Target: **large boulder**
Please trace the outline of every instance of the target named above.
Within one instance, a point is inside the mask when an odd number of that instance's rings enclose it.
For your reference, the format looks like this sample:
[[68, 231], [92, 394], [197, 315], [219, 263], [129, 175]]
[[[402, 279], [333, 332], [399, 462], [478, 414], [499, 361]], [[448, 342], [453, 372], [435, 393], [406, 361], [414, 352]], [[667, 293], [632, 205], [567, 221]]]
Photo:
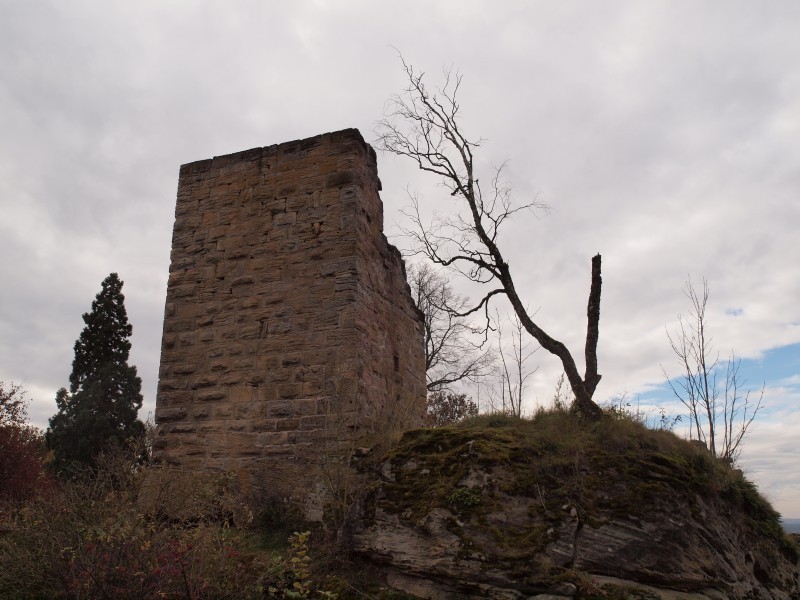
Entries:
[[629, 419], [607, 419], [591, 425], [564, 411], [540, 414], [531, 421], [487, 416], [458, 426], [412, 431], [376, 466], [377, 483], [363, 499], [349, 527], [349, 543], [356, 553], [379, 566], [390, 586], [424, 599], [554, 599], [563, 598], [764, 599], [787, 600], [800, 597], [796, 546], [783, 534], [777, 514], [741, 474], [716, 460], [704, 450], [665, 431], [652, 431]]

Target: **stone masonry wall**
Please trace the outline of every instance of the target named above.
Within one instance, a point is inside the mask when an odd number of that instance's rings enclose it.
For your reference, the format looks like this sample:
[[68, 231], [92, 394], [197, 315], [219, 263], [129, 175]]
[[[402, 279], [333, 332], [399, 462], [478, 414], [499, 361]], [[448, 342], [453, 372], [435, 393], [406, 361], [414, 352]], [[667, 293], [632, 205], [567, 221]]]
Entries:
[[341, 468], [349, 452], [391, 432], [419, 425], [425, 410], [425, 373], [421, 318], [410, 296], [401, 255], [384, 237], [375, 152], [353, 129], [185, 164], [181, 166], [165, 314], [156, 413], [157, 432], [153, 450], [155, 461], [187, 470], [234, 472], [249, 495], [289, 498], [305, 504], [311, 516], [317, 517], [331, 476], [325, 469]]

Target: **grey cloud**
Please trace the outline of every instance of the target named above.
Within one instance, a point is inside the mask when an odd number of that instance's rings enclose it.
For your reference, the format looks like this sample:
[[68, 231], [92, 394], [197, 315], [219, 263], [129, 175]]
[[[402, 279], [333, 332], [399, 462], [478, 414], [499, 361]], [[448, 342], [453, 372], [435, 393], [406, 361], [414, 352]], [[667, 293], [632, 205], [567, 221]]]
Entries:
[[[798, 3], [614, 2], [597, 3], [439, 2], [231, 2], [223, 6], [210, 2], [41, 2], [0, 4], [0, 275], [7, 284], [0, 288], [0, 379], [23, 381], [35, 396], [37, 423], [45, 423], [55, 389], [66, 382], [81, 318], [108, 272], [120, 272], [134, 333], [132, 361], [143, 376], [148, 409], [154, 399], [178, 165], [195, 160], [355, 125], [369, 139], [387, 97], [405, 85], [393, 45], [436, 82], [442, 66], [455, 65], [464, 75], [461, 99], [466, 130], [485, 139], [478, 158], [490, 169], [508, 160], [508, 177], [521, 200], [537, 196], [554, 209], [510, 224], [503, 241], [520, 287], [547, 329], [579, 351], [582, 342], [590, 256], [603, 252], [605, 281], [600, 344], [603, 398], [661, 383], [660, 363], [670, 360], [664, 329], [687, 307], [680, 291], [687, 274], [710, 279], [719, 347], [734, 347], [744, 357], [799, 340], [800, 261], [795, 240], [800, 214], [797, 191], [800, 180], [800, 43], [796, 35]], [[408, 186], [444, 212], [452, 200], [408, 165], [380, 155], [387, 229], [396, 235]], [[559, 366], [544, 358], [530, 401], [550, 398]], [[723, 312], [733, 306], [743, 311], [735, 320]]]

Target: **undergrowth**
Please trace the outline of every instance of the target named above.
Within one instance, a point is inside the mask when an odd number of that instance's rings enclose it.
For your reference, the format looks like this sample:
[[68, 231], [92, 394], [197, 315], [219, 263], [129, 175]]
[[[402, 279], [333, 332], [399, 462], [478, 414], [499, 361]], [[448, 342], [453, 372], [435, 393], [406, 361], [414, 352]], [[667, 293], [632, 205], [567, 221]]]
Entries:
[[[353, 562], [329, 533], [303, 522], [300, 514], [284, 502], [266, 502], [251, 516], [237, 501], [235, 487], [223, 476], [194, 481], [173, 479], [171, 488], [158, 478], [148, 480], [145, 469], [131, 467], [130, 457], [107, 456], [96, 472], [59, 485], [24, 503], [0, 503], [0, 598], [184, 598], [194, 600], [218, 598], [277, 598], [406, 600], [412, 597], [380, 586], [380, 573], [368, 564]], [[797, 562], [797, 547], [784, 536], [778, 514], [741, 473], [714, 459], [709, 453], [667, 431], [654, 431], [620, 414], [589, 423], [568, 410], [548, 410], [525, 419], [499, 414], [481, 415], [451, 426], [411, 431], [385, 456], [381, 494], [376, 504], [416, 526], [437, 508], [457, 515], [453, 527], [468, 523], [487, 534], [499, 548], [517, 548], [520, 565], [530, 574], [531, 559], [542, 546], [552, 540], [552, 528], [574, 515], [590, 528], [611, 518], [636, 520], [658, 511], [674, 510], [678, 501], [695, 520], [704, 518], [692, 511], [696, 497], [742, 516], [755, 535], [777, 540], [782, 554]], [[532, 525], [511, 531], [491, 516], [504, 513], [510, 496], [526, 497]], [[465, 552], [470, 552], [470, 540], [465, 538]]]

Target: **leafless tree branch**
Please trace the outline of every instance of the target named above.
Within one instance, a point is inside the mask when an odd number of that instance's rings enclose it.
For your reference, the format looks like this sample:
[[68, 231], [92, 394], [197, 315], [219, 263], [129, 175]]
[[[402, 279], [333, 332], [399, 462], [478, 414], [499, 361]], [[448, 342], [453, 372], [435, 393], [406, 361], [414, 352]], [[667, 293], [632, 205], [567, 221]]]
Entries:
[[684, 292], [691, 304], [688, 317], [678, 316], [678, 328], [674, 333], [667, 332], [669, 343], [681, 367], [682, 375], [674, 379], [670, 378], [662, 365], [662, 371], [673, 394], [687, 409], [690, 419], [689, 438], [696, 437], [705, 444], [713, 455], [733, 463], [740, 453], [739, 447], [756, 415], [763, 406], [763, 386], [757, 400], [751, 400], [751, 391], [741, 392], [746, 381], [739, 380], [740, 361], [732, 351], [725, 368], [723, 390], [719, 387], [718, 378], [720, 372], [719, 353], [714, 351], [711, 337], [708, 332], [708, 321], [706, 312], [709, 295], [708, 283], [704, 278], [702, 293], [697, 293], [689, 277]]
[[428, 391], [447, 390], [453, 384], [463, 381], [475, 382], [490, 371], [494, 358], [492, 352], [481, 347], [481, 342], [472, 340], [483, 332], [482, 328], [471, 325], [466, 318], [482, 307], [465, 310], [467, 300], [454, 292], [443, 275], [427, 264], [409, 266], [408, 270], [412, 294], [424, 317], [424, 327], [427, 385]]
[[516, 290], [509, 265], [499, 248], [500, 228], [512, 215], [544, 207], [535, 199], [520, 205], [514, 205], [510, 190], [502, 181], [503, 165], [491, 177], [491, 191], [485, 195], [475, 172], [473, 151], [481, 146], [482, 140], [472, 142], [461, 130], [457, 98], [462, 76], [449, 70], [444, 71], [444, 85], [432, 94], [423, 83], [424, 73], [419, 73], [400, 56], [408, 83], [405, 91], [387, 101], [384, 119], [377, 126], [378, 144], [383, 150], [413, 160], [421, 170], [436, 175], [465, 214], [457, 209], [454, 216], [444, 217], [435, 216], [431, 223], [423, 223], [417, 197], [412, 198], [413, 209], [408, 214], [415, 228], [406, 232], [419, 253], [424, 254], [435, 264], [452, 269], [473, 282], [483, 284], [497, 282], [499, 286], [483, 296], [472, 308], [459, 312], [467, 314], [483, 309], [488, 317], [489, 303], [494, 296], [505, 295], [524, 329], [545, 349], [560, 359], [581, 413], [589, 419], [601, 418], [603, 412], [591, 398], [601, 377], [597, 371], [597, 348], [601, 281], [601, 260], [599, 254], [592, 259], [591, 289], [587, 311], [589, 321], [585, 348], [586, 372], [582, 378], [570, 352], [564, 344], [548, 335], [529, 315]]
[[510, 320], [511, 332], [511, 344], [510, 349], [504, 341], [504, 330], [499, 314], [497, 314], [498, 328], [497, 326], [499, 352], [502, 368], [501, 377], [501, 399], [503, 412], [508, 412], [519, 417], [522, 417], [522, 402], [528, 379], [538, 371], [538, 365], [532, 369], [528, 368], [528, 361], [540, 349], [539, 345], [531, 349], [532, 343], [524, 334], [524, 327], [515, 313]]

